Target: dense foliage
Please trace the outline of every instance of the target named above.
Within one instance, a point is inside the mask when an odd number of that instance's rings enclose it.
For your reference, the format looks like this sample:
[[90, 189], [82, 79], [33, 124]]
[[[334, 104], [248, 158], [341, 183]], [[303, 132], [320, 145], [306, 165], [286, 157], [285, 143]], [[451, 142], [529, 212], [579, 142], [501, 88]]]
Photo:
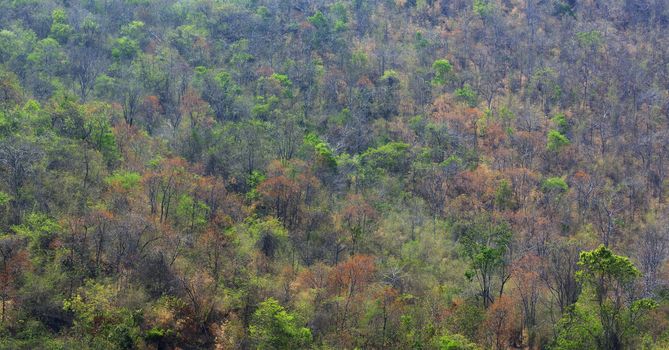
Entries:
[[669, 224], [666, 191], [669, 187], [669, 2], [645, 0], [185, 0], [0, 0], [0, 349], [521, 349], [669, 349]]

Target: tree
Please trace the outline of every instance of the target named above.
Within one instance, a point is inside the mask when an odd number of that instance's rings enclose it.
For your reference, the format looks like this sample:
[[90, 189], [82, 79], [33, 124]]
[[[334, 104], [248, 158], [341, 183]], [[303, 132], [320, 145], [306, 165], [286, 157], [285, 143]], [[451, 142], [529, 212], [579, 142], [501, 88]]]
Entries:
[[300, 327], [295, 315], [288, 312], [281, 306], [277, 300], [270, 298], [261, 303], [253, 314], [249, 328], [249, 333], [253, 346], [257, 349], [274, 349], [278, 350], [301, 349], [307, 349], [312, 340], [311, 332], [308, 328]]
[[103, 37], [98, 23], [89, 17], [83, 20], [81, 31], [76, 37], [69, 49], [70, 74], [72, 78], [78, 86], [78, 94], [83, 101], [86, 101], [90, 93], [94, 87], [94, 82], [101, 73], [106, 63], [103, 55], [104, 49], [102, 46]]
[[239, 86], [234, 80], [230, 73], [223, 71], [216, 72], [206, 71], [203, 78], [203, 85], [202, 98], [209, 103], [212, 107], [218, 120], [233, 120], [238, 118], [233, 112], [233, 106], [236, 96], [240, 94], [241, 90]]
[[520, 304], [519, 310], [523, 311], [519, 313], [524, 329], [520, 329], [520, 335], [516, 334], [512, 337], [507, 334], [510, 338], [522, 338], [524, 334], [527, 334], [527, 345], [531, 348], [537, 343], [539, 331], [539, 318], [540, 312], [539, 305], [545, 290], [542, 286], [541, 276], [542, 272], [541, 267], [541, 259], [535, 255], [527, 254], [527, 255], [515, 260], [513, 268], [514, 272], [514, 277], [513, 281], [515, 286], [514, 295], [516, 302]]
[[277, 161], [273, 161], [269, 167], [269, 175], [257, 188], [258, 193], [264, 197], [267, 207], [272, 208], [275, 216], [280, 219], [285, 226], [291, 226], [295, 224], [299, 218], [299, 211], [300, 203], [303, 199], [302, 192], [302, 187], [295, 177], [290, 175], [293, 170], [285, 166]]
[[353, 312], [360, 309], [360, 303], [363, 293], [372, 281], [373, 276], [376, 271], [376, 265], [373, 257], [364, 255], [354, 255], [344, 262], [338, 265], [332, 270], [328, 276], [328, 288], [332, 296], [335, 296], [334, 301], [336, 309], [335, 319], [338, 332], [347, 332], [349, 324], [356, 321]]
[[503, 350], [508, 348], [509, 343], [511, 343], [515, 335], [517, 326], [517, 314], [515, 307], [510, 299], [506, 297], [500, 297], [488, 308], [485, 321], [482, 326], [482, 331], [486, 339], [486, 343], [492, 348], [499, 350]]
[[160, 125], [162, 119], [160, 119], [164, 112], [159, 100], [157, 96], [153, 95], [145, 97], [139, 108], [139, 113], [143, 121], [144, 128], [145, 128], [149, 135], [153, 135]]
[[640, 269], [643, 274], [643, 280], [644, 296], [649, 297], [653, 296], [657, 289], [662, 283], [660, 273], [663, 264], [667, 259], [669, 255], [669, 233], [667, 230], [666, 221], [662, 220], [658, 220], [658, 222], [653, 223], [643, 230], [637, 243], [637, 257], [640, 265]]
[[316, 11], [313, 15], [308, 17], [308, 21], [314, 28], [311, 40], [311, 44], [312, 44], [314, 48], [319, 49], [327, 46], [330, 40], [330, 32], [331, 30], [329, 21], [327, 17], [320, 11]]
[[438, 342], [438, 350], [478, 350], [479, 348], [478, 346], [470, 341], [465, 337], [459, 334], [449, 334], [451, 333], [440, 336]]
[[581, 291], [581, 284], [576, 278], [575, 274], [578, 268], [578, 263], [579, 257], [578, 250], [578, 246], [572, 242], [568, 242], [560, 240], [548, 245], [544, 264], [541, 266], [542, 270], [541, 276], [550, 292], [555, 299], [562, 314], [568, 308], [576, 302]]
[[569, 145], [570, 143], [569, 139], [557, 130], [550, 130], [547, 137], [547, 150], [554, 152], [559, 152], [563, 148]]
[[38, 146], [29, 142], [12, 138], [0, 141], [0, 168], [6, 175], [4, 178], [13, 199], [10, 202], [13, 210], [13, 214], [10, 223], [17, 224], [23, 216], [23, 209], [28, 204], [25, 192], [22, 190], [24, 186], [35, 174], [37, 170], [37, 162], [42, 158], [42, 153]]
[[450, 62], [446, 59], [439, 59], [433, 62], [432, 68], [434, 72], [434, 76], [432, 80], [432, 84], [439, 86], [444, 85], [451, 79], [450, 74], [452, 70], [452, 66]]
[[132, 311], [121, 305], [117, 305], [115, 300], [119, 297], [118, 293], [124, 293], [111, 286], [89, 281], [86, 285], [80, 288], [77, 294], [64, 302], [63, 308], [75, 315], [73, 328], [76, 333], [94, 347], [111, 347], [121, 349], [133, 349], [140, 343], [140, 331], [138, 323], [141, 318], [141, 311]]
[[23, 271], [28, 265], [27, 259], [28, 255], [26, 251], [22, 249], [23, 243], [19, 237], [7, 235], [4, 235], [0, 237], [0, 297], [1, 301], [0, 314], [0, 321], [3, 326], [7, 319], [8, 309], [8, 305], [12, 305], [16, 309], [16, 301], [18, 289], [17, 281], [23, 273]]
[[[637, 342], [643, 330], [641, 321], [648, 311], [656, 307], [657, 303], [650, 299], [638, 299], [634, 297], [634, 283], [641, 275], [638, 269], [625, 257], [616, 255], [602, 244], [594, 250], [581, 252], [578, 264], [580, 269], [576, 274], [577, 279], [584, 284], [584, 289], [575, 308], [566, 314], [554, 349], [572, 349], [575, 345], [585, 349], [586, 344], [577, 344], [585, 340], [577, 337], [580, 333], [574, 333], [570, 331], [570, 327], [575, 326], [589, 333], [597, 349], [606, 350], [616, 350], [628, 348]], [[586, 315], [591, 307], [595, 317]]]
[[58, 41], [52, 38], [46, 38], [37, 42], [32, 51], [27, 57], [27, 61], [30, 63], [29, 70], [32, 74], [30, 83], [38, 97], [47, 97], [51, 95], [55, 89], [54, 83], [57, 81], [53, 79], [63, 74], [68, 63], [67, 56]]
[[68, 40], [73, 31], [72, 27], [67, 23], [67, 15], [63, 9], [55, 9], [52, 13], [52, 23], [50, 33], [50, 37], [51, 37], [59, 41], [59, 43], [63, 44], [67, 43]]
[[619, 232], [618, 227], [620, 223], [620, 215], [627, 204], [623, 199], [623, 192], [621, 186], [612, 186], [611, 182], [607, 181], [596, 191], [591, 210], [592, 210], [597, 227], [600, 233], [601, 241], [607, 248], [617, 238], [616, 235]]
[[478, 97], [475, 91], [471, 87], [470, 85], [466, 84], [465, 85], [455, 90], [455, 97], [460, 101], [466, 103], [470, 107], [476, 107], [478, 104]]
[[350, 234], [350, 242], [351, 244], [350, 253], [353, 257], [360, 249], [360, 241], [366, 239], [377, 215], [376, 210], [359, 195], [350, 195], [347, 200], [348, 204], [342, 211], [341, 216], [342, 224]]
[[508, 268], [509, 261], [507, 256], [510, 252], [512, 233], [509, 225], [503, 222], [499, 223], [483, 218], [477, 218], [472, 221], [458, 223], [454, 229], [461, 245], [464, 256], [468, 259], [470, 268], [465, 275], [470, 280], [476, 280], [484, 307], [488, 308], [494, 301], [497, 296], [502, 296], [506, 282], [511, 277]]
[[401, 79], [398, 72], [394, 70], [386, 70], [377, 82], [374, 105], [373, 106], [377, 116], [382, 118], [389, 119], [398, 113], [400, 96]]

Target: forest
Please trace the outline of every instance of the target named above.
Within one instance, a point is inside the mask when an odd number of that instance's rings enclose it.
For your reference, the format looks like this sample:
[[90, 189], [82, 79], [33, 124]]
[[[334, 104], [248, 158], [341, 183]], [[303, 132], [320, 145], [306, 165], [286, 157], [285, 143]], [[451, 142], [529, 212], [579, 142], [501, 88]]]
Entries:
[[0, 349], [222, 349], [657, 350], [669, 348], [669, 0], [0, 0]]

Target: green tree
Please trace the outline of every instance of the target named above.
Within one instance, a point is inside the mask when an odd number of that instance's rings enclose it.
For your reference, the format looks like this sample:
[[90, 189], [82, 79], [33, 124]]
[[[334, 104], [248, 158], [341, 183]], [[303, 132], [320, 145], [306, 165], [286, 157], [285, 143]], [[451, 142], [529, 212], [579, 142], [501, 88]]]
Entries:
[[570, 143], [569, 139], [558, 130], [550, 130], [547, 137], [547, 148], [549, 151], [556, 152], [560, 151], [564, 147], [569, 145]]
[[385, 169], [392, 172], [399, 172], [405, 169], [408, 164], [407, 156], [409, 152], [409, 145], [401, 142], [391, 142], [376, 148], [370, 148], [361, 155], [363, 163], [369, 166], [373, 169], [378, 168]]
[[203, 74], [202, 98], [211, 105], [218, 120], [233, 119], [232, 110], [235, 99], [241, 92], [240, 88], [229, 73], [224, 71], [214, 72], [209, 72], [205, 70]]
[[49, 247], [57, 238], [62, 229], [60, 225], [56, 221], [44, 214], [38, 213], [33, 213], [26, 216], [23, 224], [11, 227], [18, 236], [28, 239], [28, 247], [30, 250], [34, 261], [37, 265], [41, 265], [47, 262], [47, 259], [52, 258], [56, 252]]
[[114, 41], [114, 44], [112, 50], [112, 56], [115, 60], [122, 61], [129, 61], [133, 59], [140, 49], [137, 41], [127, 37], [120, 37]]
[[453, 334], [447, 333], [439, 338], [439, 350], [476, 350], [480, 348], [472, 343], [465, 337], [459, 334]]
[[76, 295], [64, 301], [63, 308], [73, 313], [74, 317], [73, 331], [94, 348], [134, 349], [140, 341], [139, 321], [141, 320], [141, 310], [133, 311], [116, 303], [118, 299], [117, 290], [114, 286], [88, 281], [85, 286], [81, 287]]
[[479, 288], [479, 295], [482, 299], [484, 307], [490, 306], [495, 301], [495, 294], [502, 296], [505, 284], [510, 277], [507, 254], [511, 245], [512, 231], [507, 223], [496, 223], [486, 218], [476, 218], [471, 222], [459, 223], [454, 226], [454, 233], [460, 236], [462, 251], [469, 262], [469, 270], [464, 274], [468, 279], [477, 281]]
[[63, 9], [55, 9], [52, 13], [52, 24], [50, 30], [50, 37], [57, 39], [59, 43], [63, 44], [67, 43], [68, 40], [73, 31], [72, 27], [67, 23], [67, 15]]
[[541, 185], [541, 190], [546, 193], [550, 192], [563, 193], [568, 191], [568, 186], [566, 182], [562, 178], [558, 177], [551, 177], [544, 180]]
[[307, 348], [312, 340], [311, 332], [308, 328], [300, 327], [298, 322], [295, 316], [284, 309], [277, 300], [270, 298], [261, 303], [253, 315], [249, 329], [250, 336], [256, 349], [300, 349]]
[[444, 85], [451, 79], [450, 74], [452, 70], [452, 66], [450, 62], [446, 59], [439, 59], [433, 62], [432, 68], [434, 72], [434, 76], [432, 80], [433, 85]]
[[316, 11], [316, 13], [308, 18], [309, 23], [315, 28], [312, 39], [312, 45], [316, 48], [321, 48], [327, 44], [330, 38], [330, 24], [326, 16], [320, 11]]
[[53, 83], [50, 79], [63, 74], [68, 63], [67, 56], [58, 41], [52, 38], [46, 38], [37, 42], [32, 51], [27, 57], [27, 60], [30, 65], [29, 69], [35, 76], [36, 81], [31, 82], [31, 84], [40, 84], [34, 88], [41, 92], [44, 91], [43, 96], [48, 96], [55, 87]]
[[560, 322], [560, 331], [553, 347], [560, 350], [581, 349], [619, 350], [633, 347], [643, 332], [643, 317], [658, 305], [655, 301], [648, 299], [637, 299], [633, 298], [634, 282], [642, 275], [627, 257], [616, 255], [603, 244], [592, 251], [581, 252], [578, 264], [580, 269], [576, 274], [576, 278], [584, 285], [584, 289], [577, 303], [563, 318]]
[[482, 17], [487, 17], [491, 15], [494, 9], [493, 4], [486, 0], [474, 0], [473, 5], [473, 9], [476, 14]]
[[466, 84], [464, 86], [456, 89], [455, 91], [455, 95], [457, 99], [465, 103], [471, 107], [476, 107], [478, 103], [478, 96], [476, 92], [472, 89], [470, 85]]
[[508, 180], [504, 179], [499, 182], [498, 187], [495, 192], [495, 205], [500, 209], [508, 209], [512, 207], [514, 203], [513, 202], [514, 198], [513, 197], [513, 191], [510, 184]]

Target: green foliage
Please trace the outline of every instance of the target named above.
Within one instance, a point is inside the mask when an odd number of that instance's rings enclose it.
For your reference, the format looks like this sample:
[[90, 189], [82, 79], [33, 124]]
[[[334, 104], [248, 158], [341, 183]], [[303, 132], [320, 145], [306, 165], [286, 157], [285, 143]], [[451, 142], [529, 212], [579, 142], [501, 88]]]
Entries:
[[38, 213], [31, 213], [24, 218], [24, 223], [12, 227], [12, 229], [18, 236], [27, 238], [29, 242], [28, 244], [29, 248], [36, 258], [38, 258], [41, 262], [45, 262], [44, 258], [54, 255], [50, 245], [56, 238], [62, 229], [56, 221], [44, 214]]
[[0, 349], [5, 350], [30, 350], [34, 349], [57, 350], [66, 350], [75, 348], [80, 349], [88, 349], [87, 344], [71, 339], [55, 338], [43, 324], [36, 320], [27, 320], [22, 322], [19, 330], [11, 337], [3, 335], [0, 339]]
[[146, 34], [145, 23], [141, 21], [134, 20], [126, 24], [121, 27], [120, 32], [121, 36], [124, 37], [130, 38], [138, 42], [142, 40], [142, 39]]
[[313, 15], [308, 17], [308, 21], [315, 27], [319, 29], [327, 27], [328, 22], [324, 14], [320, 11], [316, 11]]
[[482, 308], [480, 304], [471, 300], [456, 307], [453, 311], [453, 315], [447, 321], [448, 331], [447, 335], [452, 336], [456, 334], [464, 336], [470, 341], [478, 338], [480, 329], [482, 324], [485, 319], [485, 309]]
[[330, 31], [330, 24], [328, 20], [324, 14], [320, 11], [316, 11], [313, 15], [307, 18], [308, 22], [315, 27], [315, 31], [312, 38], [312, 42], [314, 46], [319, 48], [323, 46], [329, 39]]
[[343, 126], [344, 125], [348, 122], [349, 122], [351, 118], [351, 114], [349, 109], [348, 108], [344, 108], [338, 113], [330, 118], [331, 121], [337, 125]]
[[67, 58], [58, 41], [52, 38], [46, 38], [37, 42], [32, 52], [27, 56], [27, 60], [31, 63], [38, 72], [51, 75], [59, 73], [68, 62]]
[[642, 319], [647, 315], [648, 311], [657, 307], [657, 302], [649, 299], [638, 299], [628, 304], [624, 301], [630, 294], [634, 281], [642, 275], [627, 257], [616, 255], [602, 244], [594, 250], [581, 252], [578, 263], [580, 270], [576, 272], [576, 277], [585, 287], [576, 305], [567, 311], [558, 325], [558, 334], [551, 349], [569, 350], [574, 349], [604, 349], [625, 348], [638, 343], [638, 339], [643, 335]]
[[233, 113], [236, 99], [241, 92], [241, 88], [236, 82], [230, 72], [222, 70], [216, 71], [209, 70], [204, 67], [198, 67], [196, 70], [196, 82], [203, 90], [203, 99], [209, 103], [214, 110], [218, 119], [231, 118]]
[[558, 334], [549, 348], [552, 350], [598, 350], [599, 348], [595, 334], [601, 334], [603, 330], [596, 316], [596, 311], [580, 303], [576, 303], [568, 308], [559, 321], [556, 326]]
[[546, 103], [545, 107], [549, 105], [549, 103], [556, 103], [564, 95], [558, 79], [558, 75], [556, 71], [549, 67], [543, 67], [535, 71], [531, 78], [530, 84], [530, 88], [533, 93], [536, 93], [543, 97], [541, 101]]
[[451, 155], [443, 161], [440, 165], [446, 168], [453, 168], [457, 169], [461, 167], [464, 163], [464, 160], [460, 157], [456, 155]]
[[232, 55], [230, 59], [230, 62], [238, 66], [240, 66], [246, 63], [250, 62], [254, 59], [254, 55], [253, 55], [248, 52], [249, 48], [248, 47], [249, 43], [248, 39], [240, 39], [231, 45]]
[[455, 90], [455, 95], [457, 99], [465, 103], [471, 107], [476, 107], [478, 104], [478, 97], [475, 91], [467, 84]]
[[[419, 31], [417, 31], [414, 38], [415, 40], [415, 44], [416, 48], [420, 50], [428, 48], [430, 44], [429, 40], [426, 39], [423, 34]], [[434, 64], [433, 65], [433, 69], [435, 69]], [[445, 61], [449, 62], [446, 60], [445, 60]], [[450, 66], [450, 61], [449, 64]]]
[[183, 194], [178, 199], [178, 204], [176, 210], [176, 219], [184, 226], [191, 230], [196, 230], [204, 228], [208, 221], [208, 216], [210, 212], [210, 208], [204, 203], [195, 199], [187, 194]]
[[495, 205], [502, 209], [508, 209], [512, 207], [513, 203], [513, 192], [510, 183], [505, 179], [500, 181], [498, 186], [495, 192]]
[[269, 78], [277, 82], [281, 86], [282, 90], [282, 95], [287, 98], [292, 98], [293, 96], [291, 89], [292, 89], [293, 83], [288, 77], [287, 75], [283, 74], [273, 73], [271, 77]]
[[399, 74], [394, 70], [386, 70], [380, 79], [380, 81], [381, 81], [390, 86], [392, 86], [398, 84], [400, 80], [399, 78]]
[[254, 188], [266, 179], [266, 176], [261, 172], [257, 170], [253, 170], [249, 176], [248, 177], [247, 183], [249, 187]]
[[141, 176], [139, 173], [130, 171], [115, 171], [112, 175], [108, 176], [105, 180], [107, 184], [114, 187], [118, 187], [124, 190], [129, 191], [138, 188], [141, 182]]
[[576, 38], [578, 42], [581, 46], [588, 47], [597, 47], [601, 45], [602, 41], [602, 34], [595, 30], [590, 31], [584, 31], [576, 33]]
[[274, 79], [280, 83], [282, 87], [288, 88], [292, 87], [292, 82], [288, 77], [288, 76], [283, 74], [273, 73], [271, 77], [273, 79]]
[[627, 257], [615, 255], [612, 251], [603, 245], [591, 251], [585, 251], [580, 253], [579, 265], [580, 269], [575, 275], [582, 283], [594, 286], [598, 289], [597, 293], [607, 293], [605, 289], [609, 283], [615, 283], [621, 286], [628, 285], [635, 279], [642, 275]]
[[391, 142], [376, 148], [370, 148], [361, 155], [363, 162], [373, 168], [378, 168], [393, 171], [400, 171], [406, 163], [407, 157], [409, 150], [409, 145], [401, 142]]
[[486, 273], [495, 269], [502, 265], [504, 256], [508, 248], [511, 236], [511, 231], [507, 225], [499, 225], [488, 229], [481, 227], [470, 227], [461, 238], [461, 243], [463, 246], [465, 254], [471, 259], [471, 268], [474, 270], [467, 273], [467, 278], [472, 279], [476, 273]]
[[284, 250], [288, 236], [288, 232], [279, 219], [272, 217], [267, 218], [259, 221], [257, 218], [250, 218], [246, 220], [246, 224], [249, 235], [255, 241], [255, 245], [259, 251], [267, 257], [271, 259], [278, 257]]
[[118, 60], [126, 61], [131, 60], [136, 56], [139, 51], [139, 44], [136, 40], [126, 37], [122, 37], [115, 40], [112, 50], [112, 57]]
[[473, 5], [473, 11], [479, 16], [483, 17], [487, 17], [491, 15], [494, 9], [493, 4], [488, 1], [490, 0], [474, 0]]
[[94, 91], [97, 96], [108, 96], [112, 94], [116, 88], [117, 83], [116, 79], [112, 77], [105, 74], [102, 74], [95, 78], [94, 87]]
[[452, 66], [450, 62], [446, 59], [439, 59], [433, 62], [432, 68], [434, 72], [434, 76], [432, 80], [432, 85], [443, 85], [447, 83], [450, 79], [450, 75], [452, 70]]
[[445, 334], [439, 338], [439, 350], [476, 350], [480, 348], [475, 344], [471, 342], [465, 337], [461, 335], [457, 334]]
[[12, 199], [12, 196], [2, 191], [0, 191], [0, 207], [4, 207], [7, 206]]
[[141, 311], [132, 311], [115, 304], [116, 295], [113, 286], [88, 281], [84, 287], [80, 288], [79, 292], [71, 298], [64, 301], [63, 309], [70, 311], [74, 314], [74, 323], [73, 330], [85, 339], [92, 347], [97, 348], [103, 347], [121, 349], [133, 349], [139, 344], [141, 337], [141, 331], [137, 324], [141, 317]]
[[318, 135], [314, 133], [308, 133], [304, 138], [304, 143], [312, 147], [318, 158], [320, 162], [331, 168], [336, 167], [337, 164], [335, 155], [334, 154], [327, 143], [320, 139]]
[[257, 96], [256, 103], [253, 107], [251, 112], [255, 119], [256, 118], [263, 119], [267, 119], [271, 117], [273, 111], [277, 108], [279, 103], [279, 99], [275, 96], [270, 96], [269, 98], [265, 98], [261, 96]]
[[249, 328], [250, 337], [256, 349], [303, 349], [308, 348], [312, 340], [311, 332], [308, 328], [300, 327], [299, 323], [294, 315], [288, 312], [273, 298], [269, 298], [261, 303], [258, 308], [254, 313]]
[[9, 131], [10, 127], [10, 122], [9, 120], [4, 112], [0, 111], [0, 137], [6, 137]]
[[506, 255], [511, 244], [512, 232], [508, 224], [504, 222], [500, 223], [489, 222], [487, 218], [480, 217], [468, 222], [457, 222], [453, 228], [453, 232], [458, 238], [463, 254], [469, 262], [469, 270], [465, 272], [465, 277], [469, 280], [476, 280], [479, 286], [480, 294], [483, 300], [483, 304], [486, 308], [494, 301], [493, 290], [494, 277], [498, 276], [502, 281], [505, 277], [498, 274], [503, 273], [508, 261], [506, 261]]
[[218, 87], [222, 90], [227, 94], [235, 95], [240, 93], [240, 88], [234, 81], [229, 73], [224, 71], [221, 71], [216, 74], [215, 79], [218, 84]]
[[557, 113], [551, 120], [557, 127], [560, 134], [567, 134], [569, 131], [569, 124], [564, 114], [562, 113]]
[[337, 2], [331, 6], [330, 11], [335, 19], [334, 32], [342, 32], [348, 29], [348, 24], [349, 20], [348, 16], [348, 12], [345, 4], [341, 2]]
[[87, 130], [87, 138], [91, 143], [103, 156], [108, 165], [112, 165], [121, 158], [121, 156], [117, 146], [117, 142], [112, 130], [108, 117], [105, 113], [110, 111], [105, 105], [100, 110], [92, 115], [87, 117], [85, 122], [84, 129]]
[[50, 31], [50, 36], [58, 41], [59, 43], [64, 44], [68, 41], [68, 39], [73, 32], [72, 28], [67, 22], [67, 15], [63, 9], [55, 9], [52, 13], [52, 20], [53, 20]]
[[569, 145], [570, 143], [569, 139], [564, 135], [557, 130], [550, 130], [547, 137], [547, 149], [552, 152], [559, 152], [563, 148]]
[[568, 186], [564, 179], [559, 177], [551, 177], [543, 180], [541, 186], [541, 190], [544, 192], [552, 192], [563, 193], [568, 191]]

